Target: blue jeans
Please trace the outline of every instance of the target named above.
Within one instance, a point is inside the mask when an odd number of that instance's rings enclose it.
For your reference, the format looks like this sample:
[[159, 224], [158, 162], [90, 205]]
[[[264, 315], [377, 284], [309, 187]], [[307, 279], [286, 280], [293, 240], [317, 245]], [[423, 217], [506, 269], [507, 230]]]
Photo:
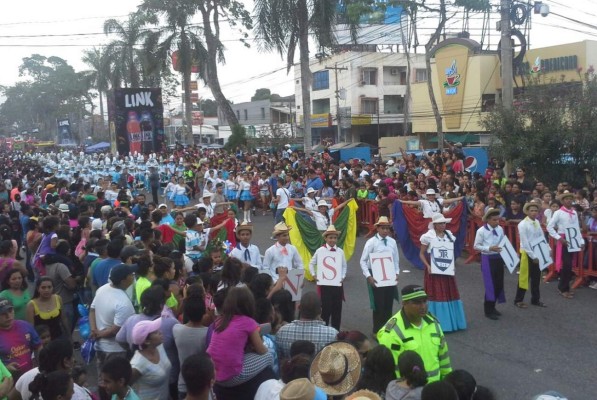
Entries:
[[287, 208], [280, 209], [279, 207], [277, 210], [276, 208], [275, 219], [275, 223], [277, 224], [283, 221], [284, 220], [283, 215], [286, 209]]

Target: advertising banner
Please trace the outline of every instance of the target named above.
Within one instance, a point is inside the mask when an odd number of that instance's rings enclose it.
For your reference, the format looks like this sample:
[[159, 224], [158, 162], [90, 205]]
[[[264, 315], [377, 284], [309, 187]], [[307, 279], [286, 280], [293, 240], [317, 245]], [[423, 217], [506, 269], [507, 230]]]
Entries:
[[109, 121], [114, 124], [117, 151], [121, 154], [128, 154], [133, 155], [141, 153], [146, 154], [163, 150], [165, 145], [164, 140], [163, 109], [161, 89], [151, 88], [122, 88], [113, 90], [109, 105]]
[[77, 144], [72, 134], [71, 127], [69, 119], [65, 118], [63, 119], [58, 119], [57, 122], [58, 133], [56, 143], [60, 146], [76, 146]]
[[351, 3], [344, 0], [338, 0], [336, 5], [338, 18], [335, 33], [338, 44], [342, 45], [361, 44], [384, 45], [390, 45], [403, 44], [403, 38], [408, 37], [406, 15], [402, 6], [390, 2], [386, 0], [372, 0], [372, 6], [371, 13], [362, 13], [359, 19], [359, 29], [357, 33], [356, 44], [353, 40], [348, 23], [348, 4]]

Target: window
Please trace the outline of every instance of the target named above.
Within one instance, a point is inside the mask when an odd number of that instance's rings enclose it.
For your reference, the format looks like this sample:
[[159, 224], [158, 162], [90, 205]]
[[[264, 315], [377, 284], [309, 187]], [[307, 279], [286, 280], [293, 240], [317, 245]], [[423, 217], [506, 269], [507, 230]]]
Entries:
[[236, 115], [238, 120], [240, 120], [240, 110], [236, 110]]
[[312, 114], [320, 114], [329, 113], [330, 111], [330, 100], [331, 99], [327, 98], [323, 99], [313, 100]]
[[363, 85], [377, 85], [377, 69], [375, 68], [367, 68], [363, 69], [363, 80], [362, 78]]
[[266, 116], [265, 109], [263, 106], [261, 109], [261, 117], [263, 120]]
[[427, 70], [425, 69], [416, 69], [416, 73], [415, 82], [426, 82], [427, 80]]
[[244, 111], [244, 117], [245, 121], [248, 120], [248, 111], [246, 108]]
[[362, 98], [361, 101], [361, 113], [364, 114], [377, 114], [378, 106], [378, 99], [376, 98]]
[[383, 106], [382, 110], [384, 114], [402, 114], [404, 106], [404, 97], [397, 95], [385, 95], [384, 98]]
[[313, 75], [313, 79], [312, 90], [315, 91], [319, 90], [328, 89], [329, 87], [329, 71], [325, 70], [323, 71], [319, 71], [314, 73]]

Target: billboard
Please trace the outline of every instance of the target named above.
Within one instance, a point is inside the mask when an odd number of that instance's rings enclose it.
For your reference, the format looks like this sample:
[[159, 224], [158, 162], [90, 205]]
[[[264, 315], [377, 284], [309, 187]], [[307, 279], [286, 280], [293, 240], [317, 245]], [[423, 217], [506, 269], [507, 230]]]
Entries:
[[337, 13], [336, 38], [339, 45], [361, 44], [378, 45], [403, 45], [403, 39], [408, 37], [407, 30], [406, 15], [403, 11], [403, 7], [393, 4], [387, 0], [374, 0], [371, 13], [361, 15], [359, 19], [359, 29], [357, 33], [356, 44], [352, 40], [348, 23], [348, 13], [346, 1], [342, 0], [337, 0]]
[[136, 154], [141, 153], [145, 154], [164, 150], [164, 138], [163, 109], [161, 89], [151, 88], [121, 88], [114, 90], [109, 99], [109, 118], [114, 127], [117, 151], [121, 154]]
[[72, 134], [70, 120], [66, 118], [62, 119], [57, 119], [57, 127], [58, 131], [56, 143], [60, 146], [76, 146], [77, 144]]

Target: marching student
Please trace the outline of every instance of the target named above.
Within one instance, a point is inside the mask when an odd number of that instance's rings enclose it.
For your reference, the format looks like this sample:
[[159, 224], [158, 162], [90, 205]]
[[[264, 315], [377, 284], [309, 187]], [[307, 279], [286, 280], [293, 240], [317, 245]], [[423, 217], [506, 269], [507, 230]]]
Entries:
[[496, 303], [505, 303], [504, 282], [504, 270], [505, 264], [500, 254], [502, 249], [499, 245], [504, 236], [504, 232], [501, 226], [499, 226], [500, 213], [500, 209], [488, 209], [483, 218], [484, 225], [477, 230], [474, 245], [474, 249], [481, 252], [481, 266], [485, 290], [484, 312], [486, 317], [493, 320], [497, 320], [501, 313], [496, 310]]
[[530, 276], [531, 294], [531, 304], [541, 307], [547, 307], [544, 303], [540, 301], [540, 285], [541, 273], [538, 256], [531, 247], [531, 243], [539, 239], [544, 238], [544, 234], [540, 224], [537, 219], [540, 207], [540, 203], [530, 202], [523, 206], [523, 211], [526, 216], [517, 226], [520, 239], [520, 252], [521, 256], [520, 271], [516, 295], [514, 303], [518, 308], [527, 308], [527, 305], [523, 302], [529, 283]]
[[329, 226], [333, 223], [332, 219], [335, 213], [343, 209], [348, 203], [348, 202], [353, 199], [349, 199], [340, 204], [336, 208], [331, 208], [327, 201], [322, 199], [317, 204], [317, 210], [311, 210], [307, 208], [291, 207], [297, 211], [301, 211], [309, 214], [314, 221], [318, 230], [322, 233], [327, 230]]
[[[317, 288], [320, 294], [322, 306], [321, 318], [328, 326], [330, 325], [339, 331], [341, 323], [342, 303], [344, 295], [343, 290], [343, 282], [346, 276], [347, 270], [347, 262], [343, 250], [336, 245], [341, 232], [336, 230], [334, 225], [329, 225], [323, 233], [323, 237], [326, 243], [323, 246], [316, 250], [309, 264], [309, 271], [314, 278], [317, 284]], [[342, 269], [335, 272], [341, 274], [341, 286], [333, 286], [323, 285], [317, 279], [317, 265], [318, 255], [324, 251], [336, 252], [340, 258], [340, 262], [336, 265]]]
[[[572, 205], [574, 198], [574, 194], [564, 190], [558, 199], [562, 204], [561, 208], [554, 212], [547, 226], [547, 230], [550, 236], [557, 240], [556, 255], [555, 260], [556, 268], [560, 273], [558, 288], [560, 295], [567, 299], [572, 299], [574, 294], [570, 289], [570, 281], [572, 273], [572, 266], [574, 253], [568, 250], [569, 243], [567, 241], [565, 234], [567, 228], [573, 228], [579, 232], [580, 230], [578, 215]], [[585, 241], [579, 234], [577, 239], [581, 247], [584, 249]]]
[[257, 268], [261, 271], [263, 267], [259, 248], [255, 245], [250, 243], [252, 236], [253, 226], [245, 222], [244, 222], [236, 227], [236, 235], [239, 240], [237, 244], [229, 254], [230, 257], [234, 257], [245, 263]]
[[[362, 271], [367, 280], [371, 307], [373, 311], [373, 331], [375, 335], [391, 317], [394, 299], [398, 300], [397, 286], [399, 270], [399, 254], [396, 242], [393, 238], [389, 237], [391, 224], [388, 218], [382, 216], [375, 225], [378, 233], [368, 240], [365, 245], [363, 251], [360, 261]], [[392, 253], [393, 263], [390, 267], [388, 274], [391, 278], [395, 276], [396, 285], [383, 287], [376, 287], [377, 283], [372, 275], [372, 266], [369, 258], [371, 254], [388, 252]]]
[[288, 271], [295, 269], [304, 269], [302, 260], [296, 247], [290, 243], [289, 232], [292, 228], [292, 227], [287, 226], [285, 222], [281, 222], [274, 226], [273, 236], [276, 240], [276, 243], [266, 250], [263, 261], [263, 269], [270, 273], [275, 283], [278, 279], [278, 268], [284, 268]]
[[443, 213], [443, 206], [460, 201], [464, 197], [458, 197], [450, 199], [437, 198], [435, 189], [431, 188], [426, 190], [426, 198], [414, 201], [400, 200], [403, 204], [411, 205], [419, 207], [423, 214], [423, 218], [430, 218], [436, 213]]

